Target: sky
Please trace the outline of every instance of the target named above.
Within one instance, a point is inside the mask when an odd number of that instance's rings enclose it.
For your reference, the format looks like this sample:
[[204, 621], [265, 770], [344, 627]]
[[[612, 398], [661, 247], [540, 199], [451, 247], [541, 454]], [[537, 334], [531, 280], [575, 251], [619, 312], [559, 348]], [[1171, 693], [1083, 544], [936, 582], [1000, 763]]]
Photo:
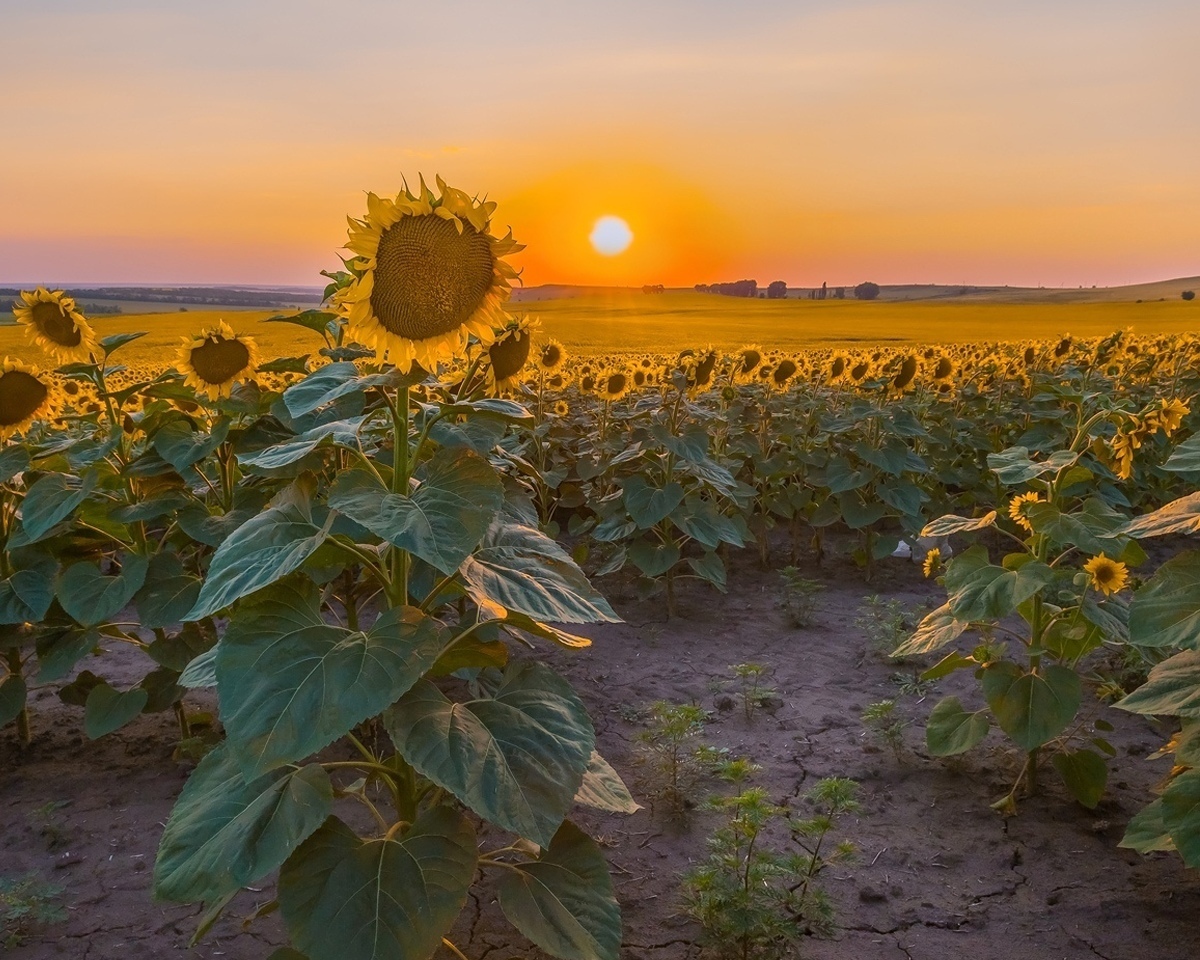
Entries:
[[[187, 0], [0, 0], [6, 40], [0, 71], [0, 281], [319, 284], [346, 240], [346, 215], [365, 215], [365, 191], [391, 195], [423, 173], [498, 202], [494, 226], [528, 245], [513, 261], [527, 283], [688, 284], [745, 278], [799, 285], [910, 282], [1109, 285], [1200, 274], [1200, 5], [1194, 1], [800, 2], [796, 0], [442, 1], [422, 4], [376, 0]], [[604, 256], [588, 242], [596, 220], [620, 216], [634, 236], [624, 253]]]

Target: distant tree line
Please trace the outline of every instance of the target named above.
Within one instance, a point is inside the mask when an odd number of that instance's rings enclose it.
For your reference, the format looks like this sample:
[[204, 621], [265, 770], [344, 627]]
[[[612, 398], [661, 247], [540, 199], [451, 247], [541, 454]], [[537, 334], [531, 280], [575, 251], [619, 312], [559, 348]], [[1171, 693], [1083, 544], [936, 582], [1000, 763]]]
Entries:
[[[296, 298], [295, 292], [245, 290], [219, 287], [186, 287], [182, 288], [162, 287], [89, 287], [67, 291], [78, 299], [82, 293], [99, 299], [150, 302], [188, 303], [193, 305], [238, 306], [270, 308], [286, 306]], [[19, 296], [21, 290], [14, 288], [0, 288], [0, 297], [13, 298]], [[320, 294], [314, 294], [313, 299], [317, 299]]]
[[642, 286], [642, 292], [645, 294], [660, 294], [664, 293], [664, 284], [647, 284]]
[[696, 292], [711, 293], [729, 296], [750, 297], [758, 297], [758, 285], [756, 280], [748, 279], [738, 280], [738, 281], [709, 284], [696, 284], [694, 288]]
[[[693, 290], [702, 293], [714, 293], [730, 296], [751, 297], [764, 297], [770, 299], [782, 299], [788, 296], [788, 284], [782, 280], [772, 281], [764, 292], [760, 292], [756, 280], [739, 280], [739, 281], [708, 284], [696, 283]], [[827, 283], [823, 282], [819, 288], [808, 288], [807, 298], [813, 300], [837, 299], [845, 300], [847, 287], [829, 288]], [[871, 282], [863, 282], [853, 288], [854, 298], [862, 300], [874, 300], [880, 295], [881, 289], [878, 284]], [[800, 296], [804, 298], [805, 290], [801, 287]], [[647, 286], [644, 292], [653, 292]]]

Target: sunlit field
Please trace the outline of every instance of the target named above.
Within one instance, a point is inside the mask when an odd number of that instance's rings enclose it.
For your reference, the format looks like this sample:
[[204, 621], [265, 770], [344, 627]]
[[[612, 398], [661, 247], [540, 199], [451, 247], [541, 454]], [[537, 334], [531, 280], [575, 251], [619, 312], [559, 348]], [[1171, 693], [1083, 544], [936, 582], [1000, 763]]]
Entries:
[[[1200, 302], [1175, 299], [1151, 302], [1021, 303], [976, 301], [928, 302], [764, 300], [691, 293], [615, 292], [509, 304], [509, 312], [539, 317], [543, 336], [557, 339], [577, 356], [629, 352], [672, 353], [689, 346], [710, 345], [728, 351], [750, 342], [784, 350], [839, 346], [926, 344], [1032, 340], [1069, 334], [1081, 338], [1103, 337], [1125, 327], [1143, 335], [1184, 334], [1200, 328]], [[293, 325], [263, 322], [280, 311], [229, 309], [96, 317], [92, 320], [99, 336], [143, 330], [148, 335], [122, 350], [123, 362], [171, 363], [182, 339], [224, 317], [235, 330], [254, 336], [264, 359], [319, 350], [321, 338]], [[30, 346], [18, 326], [1, 325], [0, 354], [42, 360], [41, 350]]]

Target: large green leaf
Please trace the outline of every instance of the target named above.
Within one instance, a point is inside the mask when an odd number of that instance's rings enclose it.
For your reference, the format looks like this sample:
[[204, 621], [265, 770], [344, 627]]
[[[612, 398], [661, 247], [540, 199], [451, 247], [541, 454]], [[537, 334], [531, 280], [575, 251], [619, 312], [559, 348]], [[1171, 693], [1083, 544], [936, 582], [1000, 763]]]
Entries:
[[941, 537], [984, 529], [993, 525], [996, 519], [996, 511], [993, 510], [978, 518], [965, 518], [954, 515], [947, 515], [939, 518], [925, 525], [920, 534], [923, 537]]
[[281, 871], [278, 896], [283, 918], [293, 943], [312, 960], [429, 960], [464, 906], [476, 868], [477, 851], [474, 833], [466, 818], [443, 805], [422, 813], [408, 830], [392, 839], [362, 840], [339, 819], [332, 817], [293, 854]]
[[559, 545], [535, 529], [520, 524], [497, 522], [489, 530], [480, 549], [464, 561], [460, 570], [465, 588], [474, 600], [482, 605], [497, 604], [541, 621], [572, 623], [621, 622], [604, 598], [595, 591], [581, 570]]
[[238, 455], [238, 460], [243, 468], [254, 470], [276, 470], [298, 462], [323, 444], [329, 443], [341, 446], [353, 447], [365, 417], [358, 417], [319, 425], [287, 441]]
[[1200, 530], [1200, 491], [1171, 502], [1149, 514], [1136, 518], [1128, 523], [1122, 531], [1125, 535], [1137, 538], [1154, 537], [1177, 533], [1186, 534]]
[[9, 543], [9, 547], [34, 543], [67, 517], [90, 495], [95, 485], [95, 475], [90, 472], [81, 477], [55, 473], [43, 476], [29, 488], [21, 505], [21, 521], [20, 538], [14, 537]]
[[532, 661], [510, 664], [494, 697], [455, 704], [432, 683], [422, 679], [385, 716], [386, 726], [399, 752], [419, 773], [451, 792], [480, 816], [546, 847], [569, 811], [582, 784], [595, 744], [594, 731], [586, 709], [568, 683], [548, 668]]
[[1119, 847], [1132, 849], [1144, 854], [1148, 853], [1174, 850], [1175, 846], [1163, 823], [1162, 810], [1163, 804], [1161, 798], [1155, 800], [1140, 811], [1131, 819]]
[[238, 599], [281, 579], [299, 568], [325, 540], [335, 518], [334, 514], [321, 506], [314, 507], [311, 502], [311, 485], [301, 480], [292, 484], [273, 500], [268, 509], [246, 521], [225, 539], [215, 553], [196, 604], [185, 619], [197, 620], [222, 610]]
[[149, 558], [133, 554], [124, 556], [122, 570], [116, 575], [104, 575], [96, 564], [88, 562], [76, 563], [65, 570], [59, 581], [57, 592], [60, 605], [77, 622], [84, 626], [95, 626], [111, 619], [128, 604], [144, 584], [149, 566]]
[[0, 483], [7, 483], [18, 474], [23, 472], [31, 466], [31, 458], [25, 447], [13, 444], [5, 446], [0, 452]]
[[16, 718], [25, 706], [27, 694], [27, 685], [22, 676], [15, 674], [9, 674], [0, 684], [0, 728]]
[[987, 735], [990, 725], [984, 711], [967, 712], [957, 697], [951, 696], [943, 699], [931, 711], [926, 727], [926, 744], [931, 756], [949, 756], [965, 752], [981, 742]]
[[467, 448], [440, 450], [431, 461], [423, 479], [410, 496], [392, 493], [368, 470], [352, 470], [339, 475], [329, 495], [330, 506], [394, 545], [420, 557], [446, 575], [453, 574], [481, 541], [504, 502], [504, 489], [495, 471], [483, 457]]
[[182, 621], [195, 604], [201, 588], [201, 580], [186, 573], [178, 556], [173, 553], [162, 553], [155, 556], [151, 561], [145, 582], [134, 599], [142, 626], [152, 629], [160, 629]]
[[498, 883], [498, 899], [504, 914], [520, 932], [551, 955], [566, 960], [618, 960], [621, 943], [621, 917], [604, 856], [595, 842], [569, 821], [565, 821], [537, 860], [518, 863], [513, 871], [505, 871]]
[[891, 653], [894, 658], [927, 654], [937, 650], [956, 640], [966, 630], [967, 625], [955, 618], [947, 602], [923, 618], [916, 630], [909, 638]]
[[148, 691], [139, 687], [120, 692], [102, 680], [89, 691], [85, 704], [84, 730], [89, 739], [98, 739], [126, 725], [139, 715], [149, 699]]
[[307, 757], [395, 702], [435, 663], [446, 642], [438, 623], [410, 606], [386, 610], [369, 631], [354, 631], [325, 622], [321, 614], [319, 593], [313, 585], [287, 583], [276, 586], [260, 601], [239, 609], [216, 650], [216, 675], [222, 717], [232, 750], [247, 777], [255, 777], [277, 766]]
[[1148, 583], [1136, 592], [1129, 608], [1129, 639], [1134, 645], [1146, 647], [1173, 647], [1200, 648], [1200, 552], [1188, 551], [1172, 558], [1162, 565]]
[[1079, 677], [1073, 670], [1057, 664], [1032, 672], [1026, 672], [1010, 661], [998, 661], [985, 667], [982, 683], [983, 691], [998, 724], [1021, 749], [1030, 751], [1045, 744], [1066, 729], [1076, 714], [1081, 700], [1081, 685]]
[[1068, 789], [1078, 802], [1089, 809], [1094, 809], [1102, 797], [1106, 787], [1108, 775], [1108, 768], [1103, 758], [1092, 750], [1083, 750], [1058, 752], [1052, 758], [1052, 762]]
[[1200, 717], [1200, 651], [1185, 650], [1152, 667], [1145, 683], [1116, 704], [1119, 708], [1136, 713], [1150, 715], [1173, 715], [1183, 717]]
[[1016, 446], [1005, 450], [998, 454], [989, 454], [987, 458], [988, 467], [1007, 485], [1019, 485], [1049, 473], [1056, 473], [1076, 462], [1078, 454], [1068, 450], [1058, 450], [1042, 461], [1034, 461], [1030, 458], [1028, 447]]
[[636, 813], [642, 807], [635, 802], [623, 780], [603, 757], [597, 751], [593, 751], [580, 788], [574, 802], [609, 812], [628, 814]]
[[302, 842], [322, 825], [332, 808], [334, 794], [328, 777], [319, 765], [277, 770], [249, 783], [224, 743], [207, 754], [184, 786], [160, 841], [154, 876], [155, 897], [175, 901], [213, 901], [250, 883], [279, 867]]
[[152, 444], [161, 457], [180, 473], [212, 455], [228, 437], [230, 422], [224, 418], [220, 419], [212, 430], [195, 430], [189, 420], [181, 418], [166, 423], [155, 432], [152, 438]]
[[1200, 770], [1189, 770], [1174, 778], [1162, 795], [1162, 822], [1185, 864], [1193, 868], [1200, 868]]
[[17, 567], [8, 579], [0, 581], [0, 624], [38, 623], [42, 621], [49, 609], [55, 594], [55, 583], [58, 565], [54, 556], [49, 553], [33, 553], [18, 559], [10, 555], [10, 562]]
[[677, 482], [672, 481], [664, 487], [656, 487], [639, 474], [633, 474], [624, 480], [623, 487], [625, 508], [641, 530], [648, 529], [667, 517], [682, 502], [684, 495], [684, 488]]
[[945, 574], [945, 585], [950, 596], [949, 605], [954, 618], [964, 622], [997, 620], [1008, 615], [1054, 579], [1054, 570], [1047, 565], [1037, 561], [1028, 562], [1014, 571], [988, 563], [984, 549], [976, 546], [950, 563]]

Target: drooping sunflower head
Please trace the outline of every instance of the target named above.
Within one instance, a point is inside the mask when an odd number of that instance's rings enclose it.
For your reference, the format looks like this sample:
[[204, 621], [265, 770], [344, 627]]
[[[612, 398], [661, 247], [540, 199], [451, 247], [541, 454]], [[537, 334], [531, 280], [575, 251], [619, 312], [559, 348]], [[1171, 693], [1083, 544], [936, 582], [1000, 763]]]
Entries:
[[509, 324], [487, 350], [488, 362], [487, 368], [489, 382], [497, 389], [503, 389], [517, 383], [531, 353], [533, 331], [538, 325], [536, 319], [527, 316]]
[[1089, 576], [1090, 584], [1093, 588], [1109, 596], [1123, 589], [1128, 580], [1128, 568], [1124, 563], [1110, 559], [1103, 553], [1087, 561], [1083, 568]]
[[1027, 492], [1011, 499], [1009, 506], [1009, 515], [1012, 520], [1032, 534], [1033, 530], [1032, 525], [1026, 514], [1027, 508], [1031, 505], [1042, 501], [1041, 496], [1035, 492]]
[[955, 366], [950, 356], [942, 355], [934, 366], [932, 376], [935, 381], [943, 381], [950, 377], [955, 371]]
[[922, 566], [924, 577], [929, 578], [939, 573], [944, 565], [940, 548], [934, 547], [927, 552]]
[[441, 197], [435, 197], [422, 179], [417, 195], [405, 188], [393, 200], [367, 194], [368, 215], [362, 220], [351, 219], [347, 249], [355, 256], [347, 263], [356, 278], [333, 296], [335, 305], [348, 319], [351, 336], [406, 371], [414, 360], [432, 371], [439, 362], [461, 354], [472, 335], [486, 346], [495, 339], [495, 328], [503, 319], [500, 304], [510, 296], [510, 282], [518, 274], [503, 258], [524, 248], [508, 235], [499, 239], [489, 232], [495, 202], [476, 200], [436, 178]]
[[259, 360], [256, 345], [252, 338], [236, 333], [222, 319], [216, 326], [203, 330], [193, 339], [184, 339], [177, 358], [177, 366], [185, 376], [185, 382], [196, 390], [214, 400], [229, 396], [235, 382], [252, 378]]
[[539, 369], [546, 373], [551, 373], [560, 369], [566, 360], [566, 352], [560, 342], [554, 339], [550, 339], [543, 344], [539, 352], [537, 362]]
[[18, 321], [26, 326], [27, 335], [30, 341], [43, 349], [61, 363], [89, 361], [98, 350], [93, 330], [83, 314], [78, 311], [75, 301], [60, 290], [52, 291], [39, 287], [33, 291], [21, 291], [19, 301], [14, 304], [13, 311]]
[[800, 370], [795, 361], [785, 358], [775, 365], [770, 375], [770, 384], [773, 389], [780, 391], [786, 391]]
[[733, 373], [735, 382], [748, 382], [753, 380], [755, 373], [764, 362], [764, 354], [762, 348], [757, 345], [746, 345], [735, 353], [733, 361]]
[[55, 414], [57, 390], [54, 381], [48, 376], [18, 361], [6, 358], [0, 365], [0, 440], [24, 430], [36, 420], [52, 418]]
[[909, 355], [902, 360], [899, 370], [893, 378], [892, 383], [893, 390], [903, 391], [912, 385], [918, 369], [918, 361], [915, 356]]

